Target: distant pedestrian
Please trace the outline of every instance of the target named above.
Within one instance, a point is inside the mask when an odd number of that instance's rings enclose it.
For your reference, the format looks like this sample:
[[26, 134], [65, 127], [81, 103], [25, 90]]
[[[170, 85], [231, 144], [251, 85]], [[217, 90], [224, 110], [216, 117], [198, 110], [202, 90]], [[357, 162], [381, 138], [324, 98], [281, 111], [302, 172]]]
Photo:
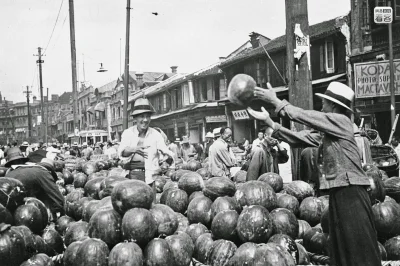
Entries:
[[229, 127], [225, 127], [220, 129], [220, 136], [211, 146], [209, 152], [209, 166], [212, 176], [217, 177], [226, 177], [230, 178], [230, 170], [235, 164], [231, 155], [228, 149], [228, 142], [231, 142], [232, 132]]

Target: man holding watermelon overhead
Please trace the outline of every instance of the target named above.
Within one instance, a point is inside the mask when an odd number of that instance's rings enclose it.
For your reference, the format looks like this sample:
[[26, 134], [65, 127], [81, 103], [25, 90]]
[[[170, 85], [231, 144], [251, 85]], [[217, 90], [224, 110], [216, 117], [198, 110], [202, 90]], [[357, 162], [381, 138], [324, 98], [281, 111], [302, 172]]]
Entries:
[[318, 147], [318, 164], [320, 189], [329, 191], [329, 225], [331, 265], [381, 265], [380, 254], [378, 246], [371, 204], [367, 189], [369, 185], [369, 181], [361, 165], [361, 159], [356, 142], [354, 138], [353, 124], [350, 119], [352, 110], [350, 106], [354, 98], [354, 91], [344, 84], [337, 82], [331, 82], [324, 94], [315, 94], [323, 99], [322, 112], [311, 110], [304, 110], [294, 106], [285, 100], [278, 99], [275, 92], [268, 83], [268, 89], [254, 88], [254, 97], [271, 104], [276, 108], [276, 114], [319, 131], [323, 133], [322, 143], [319, 145], [317, 136], [311, 130], [305, 130], [298, 132], [291, 131], [274, 122], [270, 117], [268, 112], [263, 107], [261, 113], [248, 108], [249, 113], [255, 118], [263, 121], [274, 130], [273, 137], [286, 141], [292, 146], [313, 147]]

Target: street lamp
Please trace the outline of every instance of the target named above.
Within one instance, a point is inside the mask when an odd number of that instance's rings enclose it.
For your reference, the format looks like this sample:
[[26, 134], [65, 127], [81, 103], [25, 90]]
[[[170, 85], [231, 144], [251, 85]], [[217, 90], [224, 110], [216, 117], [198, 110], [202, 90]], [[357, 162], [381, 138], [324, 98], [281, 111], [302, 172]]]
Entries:
[[103, 63], [100, 63], [100, 67], [98, 71], [96, 72], [107, 72], [108, 70], [103, 67]]

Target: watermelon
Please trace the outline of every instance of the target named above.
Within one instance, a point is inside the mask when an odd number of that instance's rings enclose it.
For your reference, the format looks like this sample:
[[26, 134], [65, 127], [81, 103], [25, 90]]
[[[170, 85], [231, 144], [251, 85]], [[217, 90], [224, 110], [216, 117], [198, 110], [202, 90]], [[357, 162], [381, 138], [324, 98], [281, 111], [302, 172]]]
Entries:
[[127, 265], [125, 266], [131, 265], [135, 265], [142, 266], [144, 260], [143, 253], [141, 249], [136, 243], [130, 242], [123, 242], [125, 243], [120, 243], [115, 246], [111, 251], [109, 255], [108, 262], [108, 266], [118, 266]]
[[299, 202], [308, 197], [310, 197], [314, 195], [314, 191], [312, 187], [307, 183], [303, 181], [299, 180], [295, 180], [290, 183], [286, 184], [285, 184], [283, 189], [286, 193], [295, 197], [296, 197]]
[[195, 258], [202, 263], [206, 263], [207, 261], [207, 256], [211, 248], [214, 241], [213, 241], [211, 233], [204, 233], [199, 236], [195, 242], [194, 248], [194, 252], [193, 257]]
[[386, 192], [387, 195], [393, 198], [396, 202], [400, 202], [400, 177], [392, 177], [384, 181], [384, 185]]
[[189, 195], [188, 203], [189, 203], [195, 198], [199, 196], [204, 196], [203, 192], [201, 191], [197, 191], [192, 193]]
[[19, 206], [22, 204], [26, 193], [23, 184], [18, 180], [13, 178], [3, 177], [1, 178], [0, 179], [0, 204], [1, 204], [5, 207], [12, 212]]
[[65, 246], [67, 247], [72, 243], [76, 241], [82, 241], [87, 238], [88, 238], [88, 223], [83, 221], [80, 221], [76, 222], [70, 223], [66, 230], [64, 241]]
[[281, 194], [277, 199], [277, 207], [281, 208], [285, 208], [291, 211], [294, 215], [298, 216], [299, 214], [299, 203], [297, 199], [293, 196], [288, 194]]
[[274, 243], [268, 243], [266, 244], [260, 244], [257, 248], [254, 256], [253, 265], [259, 265], [290, 266], [295, 266], [296, 264], [291, 255], [283, 248], [281, 246]]
[[172, 253], [167, 241], [165, 239], [155, 238], [149, 242], [144, 251], [144, 259], [145, 265], [163, 266], [164, 265], [174, 265], [174, 260], [173, 253]]
[[296, 244], [298, 251], [299, 254], [298, 265], [309, 265], [310, 263], [310, 258], [307, 251], [304, 247], [304, 246], [296, 242]]
[[268, 243], [274, 243], [280, 246], [288, 252], [292, 257], [294, 261], [295, 261], [297, 265], [299, 261], [299, 252], [297, 246], [295, 242], [290, 236], [283, 234], [275, 234], [269, 239]]
[[248, 242], [261, 243], [266, 242], [271, 234], [270, 224], [269, 217], [269, 213], [267, 209], [262, 206], [258, 205], [251, 206], [245, 207], [239, 216], [236, 229], [239, 237], [242, 242]]
[[166, 184], [167, 180], [164, 176], [157, 176], [154, 180], [154, 185], [156, 189], [156, 192], [159, 193], [163, 192], [164, 185]]
[[99, 171], [95, 162], [87, 162], [83, 164], [82, 168], [82, 172], [86, 174], [86, 175], [90, 175], [91, 174]]
[[277, 193], [281, 191], [283, 187], [283, 181], [282, 177], [278, 174], [272, 172], [268, 172], [261, 175], [258, 179], [258, 181], [262, 181], [265, 182], [271, 186], [274, 190]]
[[196, 223], [198, 224], [192, 224], [187, 228], [186, 232], [192, 239], [193, 243], [196, 243], [196, 241], [198, 238], [200, 236], [205, 233], [207, 233], [209, 232], [206, 226], [200, 223]]
[[73, 184], [75, 188], [84, 188], [85, 185], [88, 180], [88, 176], [83, 173], [77, 173], [75, 177], [74, 178]]
[[104, 179], [104, 177], [99, 177], [88, 181], [85, 185], [84, 187], [84, 191], [86, 196], [91, 197], [95, 199], [100, 199], [98, 193], [99, 195], [101, 183]]
[[194, 250], [194, 244], [190, 236], [184, 232], [177, 232], [176, 234], [166, 237], [165, 239], [167, 242], [172, 253], [172, 256], [174, 263], [173, 265], [178, 266], [185, 266], [190, 265], [192, 258], [192, 257]]
[[200, 162], [195, 160], [189, 160], [187, 163], [182, 166], [182, 169], [192, 171], [194, 172], [201, 168], [202, 168], [202, 166]]
[[204, 182], [204, 187], [203, 191], [204, 195], [208, 197], [212, 200], [214, 200], [219, 197], [228, 196], [232, 196], [235, 194], [236, 190], [235, 184], [227, 178], [225, 177], [213, 177]]
[[400, 225], [398, 221], [400, 220], [400, 207], [397, 203], [393, 203], [389, 201], [389, 202], [378, 203], [372, 206], [372, 210], [375, 223], [375, 227], [379, 237], [388, 237], [388, 238], [396, 236], [400, 234]]
[[150, 211], [154, 218], [156, 222], [157, 230], [157, 235], [164, 235], [166, 236], [171, 235], [175, 232], [178, 227], [178, 221], [177, 217], [175, 213], [169, 206], [162, 204], [153, 204], [150, 210]]
[[60, 254], [62, 254], [64, 250], [64, 245], [63, 240], [60, 234], [52, 227], [47, 227], [44, 231], [42, 235], [42, 239], [43, 239], [47, 247], [48, 253], [46, 253], [50, 256], [54, 256]]
[[233, 197], [223, 196], [225, 197], [220, 197], [218, 198], [212, 203], [211, 208], [211, 219], [212, 219], [220, 212], [227, 210], [233, 210], [240, 214], [242, 208], [241, 207], [235, 198]]
[[184, 191], [180, 189], [172, 188], [170, 188], [163, 192], [160, 199], [160, 203], [168, 206], [174, 210], [175, 212], [184, 213], [186, 212], [188, 205], [188, 194]]
[[237, 247], [233, 242], [226, 240], [221, 239], [213, 242], [210, 249], [207, 257], [207, 261], [208, 265], [213, 266], [222, 266], [227, 265], [231, 258], [235, 253], [237, 249]]
[[157, 231], [157, 224], [152, 213], [148, 210], [141, 208], [133, 208], [126, 212], [123, 217], [121, 227], [123, 240], [132, 241], [143, 247], [154, 237]]
[[220, 212], [213, 218], [211, 226], [211, 230], [213, 237], [214, 240], [221, 239], [236, 241], [237, 239], [237, 235], [236, 228], [239, 216], [237, 212], [233, 210], [227, 210], [225, 211]]
[[108, 260], [109, 250], [106, 244], [101, 239], [90, 238], [83, 241], [79, 247], [77, 251], [76, 257], [76, 261], [79, 261], [79, 264], [87, 266], [108, 266]]
[[283, 208], [279, 208], [270, 212], [269, 217], [269, 221], [270, 223], [268, 227], [271, 229], [271, 235], [280, 234], [284, 234], [294, 239], [298, 236], [299, 228], [299, 224], [297, 220], [295, 215], [290, 211], [287, 209]]
[[212, 176], [212, 175], [208, 168], [201, 168], [197, 170], [196, 173], [198, 173], [201, 177], [202, 175], [203, 180], [207, 180], [211, 178]]
[[238, 202], [242, 207], [244, 206], [259, 205], [264, 207], [270, 211], [276, 208], [277, 200], [276, 194], [272, 188], [267, 183], [260, 181], [248, 181], [240, 186], [237, 190], [234, 196]]
[[130, 209], [135, 208], [139, 208], [150, 209], [152, 203], [155, 196], [153, 192], [152, 188], [145, 183], [141, 181], [137, 180], [129, 180], [117, 184], [114, 188], [111, 196], [112, 202], [114, 209], [122, 215]]
[[251, 265], [252, 265], [254, 259], [257, 246], [255, 243], [249, 242], [245, 242], [247, 243], [242, 244], [236, 251], [233, 257], [231, 257], [230, 261], [230, 265], [234, 266]]
[[36, 198], [32, 197], [27, 197], [25, 198], [24, 199], [25, 205], [32, 205], [37, 207], [40, 211], [43, 223], [43, 227], [44, 229], [47, 225], [49, 221], [49, 217], [46, 206], [45, 206], [43, 202]]
[[68, 216], [62, 216], [56, 221], [55, 226], [55, 228], [58, 232], [60, 235], [64, 235], [69, 224], [75, 221], [74, 219]]
[[94, 213], [90, 219], [88, 226], [88, 233], [89, 237], [101, 239], [103, 241], [107, 244], [110, 249], [122, 240], [121, 232], [121, 227], [122, 219], [119, 213], [114, 210], [99, 210]]
[[201, 223], [207, 226], [209, 226], [211, 222], [211, 209], [212, 201], [208, 198], [204, 196], [201, 196], [194, 199], [189, 203], [187, 211], [187, 217], [188, 219], [190, 224], [195, 223]]
[[187, 217], [180, 213], [175, 212], [177, 213], [176, 214], [178, 222], [178, 229], [177, 227], [176, 231], [181, 231], [186, 232], [186, 231], [189, 226], [189, 222], [187, 218]]
[[75, 266], [76, 264], [76, 260], [77, 252], [82, 243], [82, 241], [76, 241], [72, 243], [66, 248], [66, 249], [63, 256], [63, 260], [64, 266]]
[[246, 181], [247, 171], [241, 170], [240, 170], [234, 175], [233, 180], [236, 183], [245, 183], [247, 180]]
[[319, 223], [321, 219], [322, 214], [324, 207], [322, 202], [319, 198], [313, 197], [307, 197], [301, 202], [299, 210], [300, 210], [299, 218], [306, 221], [312, 226], [313, 226]]
[[40, 211], [40, 209], [33, 205], [21, 205], [15, 210], [14, 215], [14, 220], [16, 225], [24, 225], [28, 227], [33, 233], [38, 233], [40, 232], [45, 228], [42, 215]]
[[190, 194], [196, 191], [201, 191], [204, 187], [204, 182], [201, 176], [198, 174], [194, 172], [189, 172], [191, 173], [186, 173], [179, 179], [178, 183], [178, 187], [183, 190]]

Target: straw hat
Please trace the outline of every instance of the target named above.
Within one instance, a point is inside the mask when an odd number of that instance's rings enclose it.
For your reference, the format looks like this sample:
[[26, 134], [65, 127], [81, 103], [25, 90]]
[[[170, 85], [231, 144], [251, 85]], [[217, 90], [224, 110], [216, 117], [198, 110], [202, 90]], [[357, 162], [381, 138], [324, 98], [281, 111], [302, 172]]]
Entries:
[[183, 136], [182, 139], [182, 144], [189, 143], [189, 140], [187, 136]]
[[26, 141], [25, 141], [20, 145], [23, 146], [29, 146], [29, 143]]
[[144, 98], [140, 98], [136, 100], [133, 107], [133, 111], [131, 114], [131, 116], [135, 116], [144, 113], [149, 113], [153, 114], [154, 112], [154, 111], [148, 99]]
[[213, 133], [214, 137], [220, 137], [221, 135], [220, 130], [221, 132], [221, 128], [217, 128], [213, 130]]
[[207, 132], [206, 136], [204, 137], [209, 138], [214, 138], [214, 134], [210, 132]]
[[77, 148], [78, 144], [77, 141], [76, 143], [75, 141], [72, 145], [72, 146], [76, 146]]
[[314, 95], [324, 98], [341, 106], [353, 112], [351, 108], [351, 103], [353, 102], [354, 96], [354, 92], [351, 88], [344, 84], [339, 82], [331, 82], [328, 87], [325, 93], [326, 94], [317, 93]]
[[10, 167], [12, 162], [16, 160], [20, 160], [24, 163], [28, 161], [28, 158], [24, 157], [24, 156], [21, 151], [18, 147], [12, 147], [7, 150], [7, 155], [6, 159], [7, 161], [5, 165], [5, 167]]

